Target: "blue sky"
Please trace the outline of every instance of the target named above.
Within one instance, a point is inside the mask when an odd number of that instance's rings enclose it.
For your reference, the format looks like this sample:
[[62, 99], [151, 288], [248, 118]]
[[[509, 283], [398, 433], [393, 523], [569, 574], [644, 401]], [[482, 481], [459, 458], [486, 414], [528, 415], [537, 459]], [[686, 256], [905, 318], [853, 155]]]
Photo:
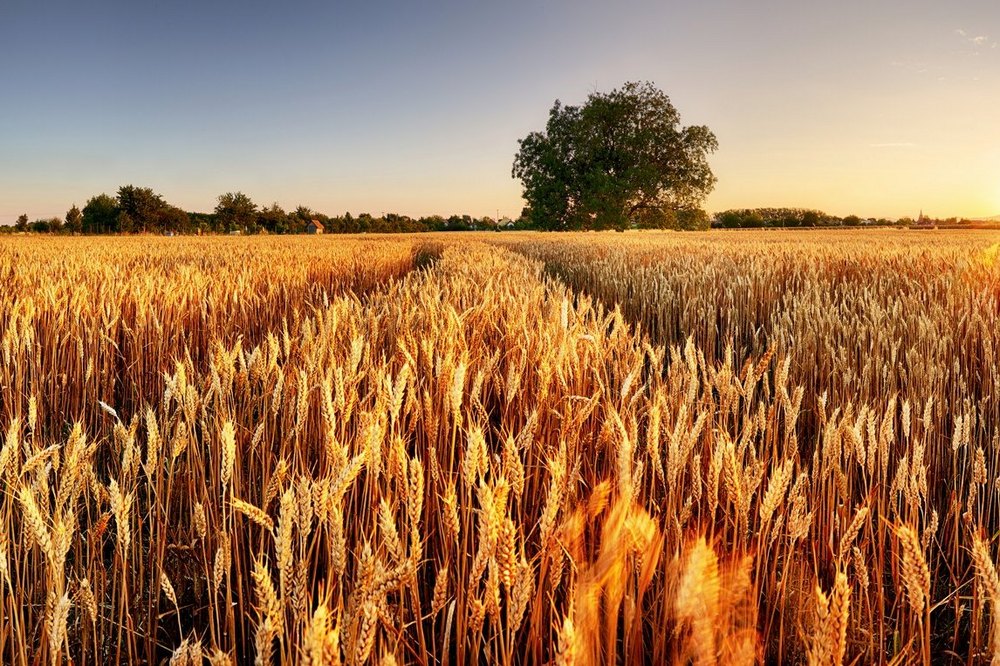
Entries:
[[628, 80], [650, 80], [669, 94], [687, 124], [708, 124], [718, 135], [721, 149], [711, 160], [720, 184], [705, 205], [711, 211], [737, 206], [788, 205], [867, 215], [1000, 215], [1000, 5], [996, 1], [852, 0], [836, 3], [716, 0], [701, 2], [367, 2], [73, 2], [1, 0], [0, 13], [0, 224], [24, 212], [32, 218], [64, 214], [70, 205], [128, 183], [152, 187], [185, 210], [211, 211], [220, 193], [241, 189], [259, 203], [302, 204], [324, 212], [518, 214], [521, 188], [509, 173], [518, 138], [543, 125], [554, 99], [579, 104], [591, 91], [612, 89]]

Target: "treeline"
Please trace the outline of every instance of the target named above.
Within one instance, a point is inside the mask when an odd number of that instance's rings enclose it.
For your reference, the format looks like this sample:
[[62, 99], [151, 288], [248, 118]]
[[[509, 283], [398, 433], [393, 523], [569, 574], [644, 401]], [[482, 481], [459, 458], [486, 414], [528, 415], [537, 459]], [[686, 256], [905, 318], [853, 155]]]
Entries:
[[969, 225], [978, 224], [975, 220], [954, 217], [942, 219], [920, 216], [917, 220], [906, 216], [895, 220], [884, 218], [865, 218], [855, 215], [849, 215], [844, 217], [834, 216], [818, 210], [795, 208], [754, 208], [750, 209], [733, 209], [717, 213], [712, 222], [713, 228], [779, 228], [812, 227], [903, 226], [936, 226]]
[[[74, 204], [63, 218], [46, 218], [30, 221], [27, 215], [21, 215], [13, 227], [0, 225], [0, 232], [18, 232], [84, 234], [186, 234], [205, 233], [228, 234], [304, 234], [311, 220], [321, 224], [325, 233], [407, 233], [435, 231], [492, 230], [515, 230], [539, 228], [532, 225], [530, 211], [526, 208], [517, 220], [465, 215], [412, 217], [394, 213], [329, 216], [301, 205], [287, 212], [278, 203], [260, 207], [241, 191], [219, 195], [214, 211], [209, 213], [188, 212], [166, 202], [163, 196], [148, 188], [127, 185], [118, 189], [116, 195], [100, 194], [89, 199], [82, 210]], [[628, 226], [634, 229], [655, 229], [698, 230], [711, 228], [773, 228], [885, 226], [974, 226], [982, 222], [960, 218], [905, 217], [895, 220], [884, 218], [862, 218], [856, 215], [840, 217], [811, 209], [773, 207], [732, 209], [718, 213], [711, 219], [702, 209], [694, 208], [677, 210], [653, 209], [635, 214]], [[592, 218], [587, 225], [564, 227], [568, 229], [605, 229]]]
[[115, 234], [144, 233], [156, 234], [231, 233], [250, 234], [303, 234], [311, 221], [319, 222], [326, 233], [401, 233], [430, 231], [501, 230], [528, 228], [524, 220], [495, 219], [488, 217], [477, 218], [469, 215], [412, 217], [393, 213], [374, 215], [365, 212], [355, 216], [348, 212], [338, 216], [330, 216], [299, 205], [294, 211], [286, 211], [276, 203], [266, 207], [259, 206], [241, 192], [221, 194], [213, 213], [187, 212], [166, 202], [163, 196], [148, 188], [127, 185], [120, 188], [115, 196], [100, 194], [89, 199], [81, 211], [75, 204], [63, 218], [46, 218], [29, 222], [28, 215], [21, 215], [14, 226], [5, 229], [20, 232], [52, 233]]

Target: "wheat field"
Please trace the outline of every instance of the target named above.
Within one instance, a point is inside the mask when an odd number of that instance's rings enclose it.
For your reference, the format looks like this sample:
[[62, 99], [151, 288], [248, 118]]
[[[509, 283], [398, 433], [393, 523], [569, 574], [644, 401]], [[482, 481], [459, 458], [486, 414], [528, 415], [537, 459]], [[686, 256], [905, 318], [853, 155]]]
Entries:
[[1000, 471], [1000, 236], [985, 232], [831, 231], [584, 234], [460, 234], [294, 238], [7, 238], [0, 241], [0, 659], [4, 664], [513, 664], [1000, 663], [998, 547]]

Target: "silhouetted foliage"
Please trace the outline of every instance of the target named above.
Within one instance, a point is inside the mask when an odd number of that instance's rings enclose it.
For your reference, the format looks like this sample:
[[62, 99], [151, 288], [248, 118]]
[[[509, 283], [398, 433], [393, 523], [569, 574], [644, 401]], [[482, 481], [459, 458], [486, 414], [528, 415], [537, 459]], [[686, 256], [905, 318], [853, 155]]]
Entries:
[[88, 200], [82, 212], [83, 216], [82, 221], [84, 233], [92, 234], [117, 232], [117, 222], [119, 211], [116, 199], [106, 194], [100, 194]]
[[805, 209], [773, 207], [769, 208], [739, 209], [728, 210], [717, 214], [716, 219], [721, 227], [730, 228], [747, 227], [751, 228], [770, 227], [782, 227], [787, 228], [823, 226], [827, 225], [840, 224], [840, 220], [820, 211]]
[[80, 233], [82, 230], [82, 214], [79, 208], [74, 204], [66, 214], [64, 227], [67, 232], [72, 233]]
[[223, 194], [218, 197], [218, 203], [215, 209], [216, 218], [223, 231], [230, 232], [237, 230], [246, 231], [255, 231], [258, 224], [258, 214], [257, 207], [248, 196], [241, 192]]
[[557, 230], [576, 229], [624, 229], [632, 226], [677, 228], [677, 210], [698, 208], [717, 182], [706, 159], [718, 146], [715, 135], [705, 126], [681, 127], [679, 114], [666, 94], [649, 83], [630, 82], [608, 93], [592, 93], [583, 106], [565, 106], [557, 100], [552, 108], [544, 131], [531, 133], [519, 142], [519, 151], [515, 157], [512, 175], [523, 183], [529, 218], [540, 228]]
[[261, 209], [257, 215], [257, 225], [263, 232], [274, 234], [284, 234], [289, 232], [289, 215], [275, 202], [270, 207]]
[[326, 233], [409, 233], [429, 231], [454, 231], [480, 229], [501, 230], [530, 228], [526, 219], [494, 221], [491, 217], [475, 218], [469, 215], [454, 215], [448, 218], [437, 215], [418, 218], [391, 212], [375, 216], [367, 212], [354, 216], [349, 212], [332, 217], [301, 205], [289, 214], [277, 203], [260, 208], [243, 192], [233, 192], [220, 195], [214, 211], [210, 213], [187, 212], [167, 202], [163, 196], [148, 188], [127, 185], [119, 188], [115, 197], [103, 193], [90, 198], [81, 211], [75, 205], [67, 212], [65, 225], [59, 218], [43, 219], [29, 224], [27, 215], [20, 216], [15, 227], [6, 229], [42, 233], [63, 232], [91, 234], [149, 233], [161, 234], [188, 233], [248, 233], [291, 234], [304, 233], [309, 220], [317, 220], [324, 226]]
[[144, 232], [160, 230], [164, 212], [168, 205], [161, 195], [157, 194], [150, 188], [144, 188], [131, 185], [119, 187], [117, 202], [119, 211], [118, 220], [119, 232]]

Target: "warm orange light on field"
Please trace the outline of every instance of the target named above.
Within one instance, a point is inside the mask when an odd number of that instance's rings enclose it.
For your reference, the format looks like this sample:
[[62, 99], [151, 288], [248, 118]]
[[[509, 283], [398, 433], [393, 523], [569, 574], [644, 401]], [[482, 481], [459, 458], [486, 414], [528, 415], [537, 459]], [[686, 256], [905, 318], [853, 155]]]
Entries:
[[995, 266], [1000, 255], [1000, 242], [989, 247], [980, 254], [978, 258], [980, 264], [986, 268], [991, 268]]

